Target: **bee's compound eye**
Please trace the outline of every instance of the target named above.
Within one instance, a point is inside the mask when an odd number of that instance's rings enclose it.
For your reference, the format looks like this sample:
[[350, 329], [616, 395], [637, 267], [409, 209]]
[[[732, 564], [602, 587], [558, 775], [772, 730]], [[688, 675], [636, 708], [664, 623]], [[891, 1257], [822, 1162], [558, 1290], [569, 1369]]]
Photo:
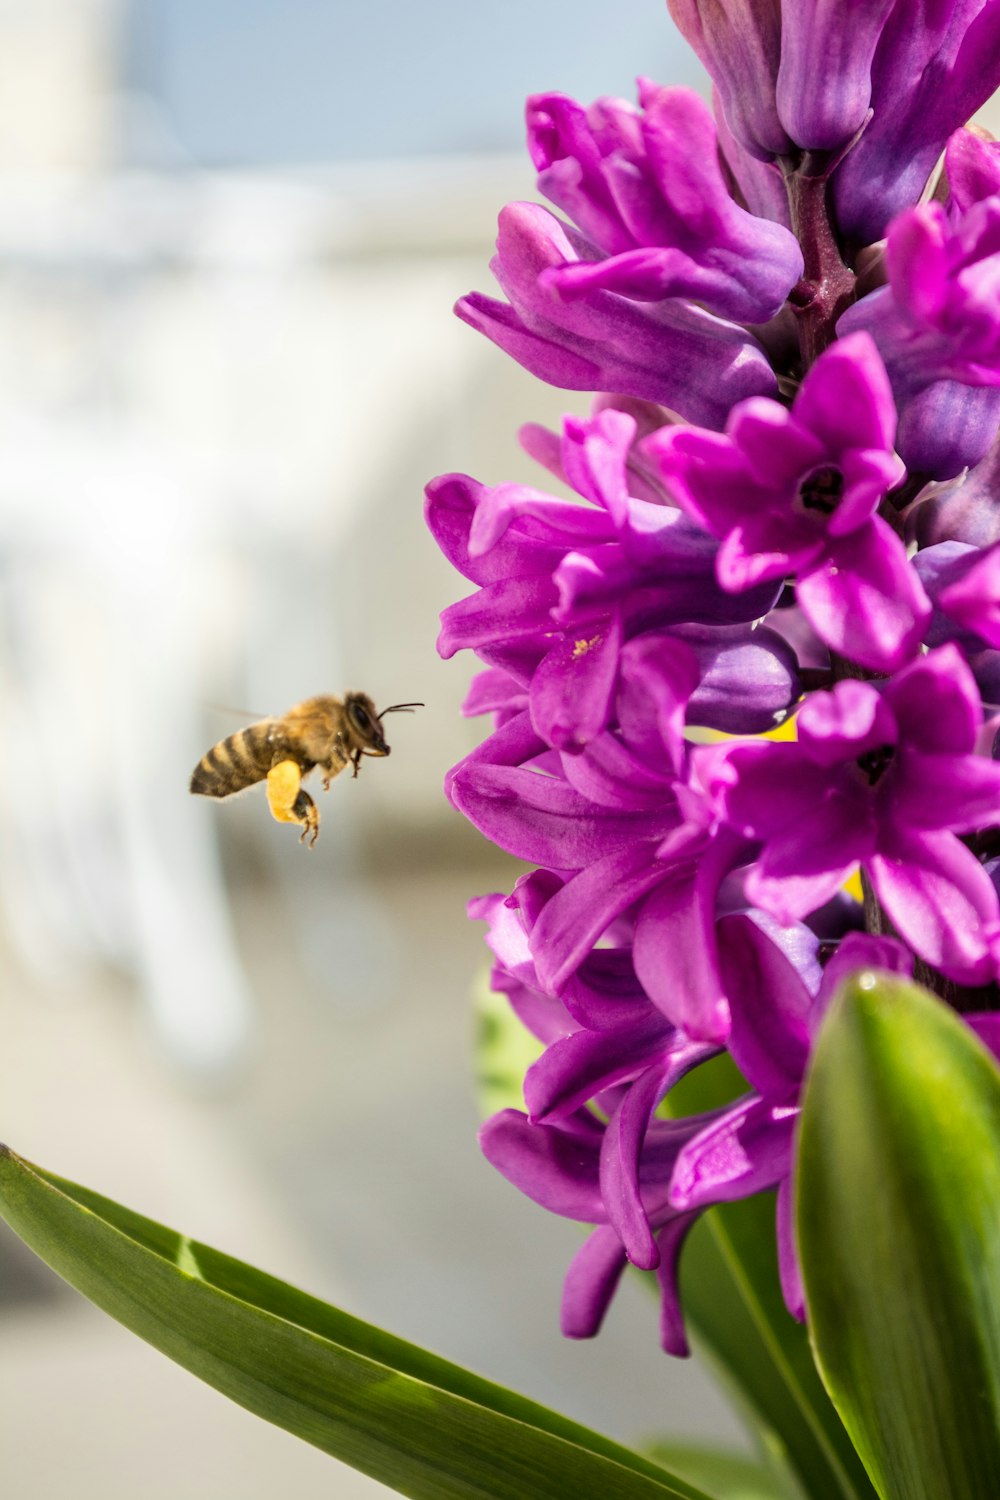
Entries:
[[357, 702], [351, 702], [348, 708], [348, 714], [354, 727], [361, 733], [367, 735], [371, 735], [373, 727], [371, 719], [365, 708]]

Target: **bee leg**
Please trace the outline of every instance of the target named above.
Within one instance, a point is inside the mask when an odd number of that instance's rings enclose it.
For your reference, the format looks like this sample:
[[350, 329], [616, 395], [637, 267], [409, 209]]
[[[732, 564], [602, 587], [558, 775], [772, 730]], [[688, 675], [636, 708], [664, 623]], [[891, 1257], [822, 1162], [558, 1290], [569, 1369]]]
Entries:
[[362, 751], [356, 750], [352, 754], [351, 759], [353, 766], [353, 779], [357, 779], [359, 772], [361, 761]]
[[301, 769], [295, 761], [285, 759], [272, 766], [267, 778], [267, 792], [268, 804], [272, 815], [277, 821], [302, 824], [301, 843], [311, 835], [309, 847], [313, 847], [318, 837], [319, 827], [319, 815], [314, 802], [308, 793], [301, 789]]
[[342, 734], [338, 732], [333, 741], [333, 753], [322, 769], [326, 772], [323, 778], [323, 785], [324, 791], [329, 791], [332, 779], [344, 769], [351, 759], [351, 755], [347, 748]]

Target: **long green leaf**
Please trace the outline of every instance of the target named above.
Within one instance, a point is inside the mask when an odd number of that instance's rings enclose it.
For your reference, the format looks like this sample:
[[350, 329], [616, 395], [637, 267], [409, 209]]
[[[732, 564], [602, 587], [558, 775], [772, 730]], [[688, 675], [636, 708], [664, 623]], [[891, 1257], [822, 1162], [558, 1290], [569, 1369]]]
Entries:
[[776, 1484], [774, 1476], [762, 1462], [709, 1447], [665, 1440], [652, 1445], [646, 1450], [652, 1458], [694, 1483], [709, 1487], [722, 1500], [785, 1500], [785, 1494]]
[[705, 1500], [700, 1492], [638, 1455], [548, 1410], [393, 1337], [254, 1269], [25, 1162], [0, 1145], [0, 1215], [54, 1270], [124, 1325], [239, 1404], [416, 1500], [577, 1500], [586, 1495], [624, 1500]]
[[806, 1092], [799, 1147], [798, 1230], [813, 1335], [820, 1369], [881, 1495], [888, 1500], [979, 1500], [1000, 1494], [1000, 1074], [992, 1058], [955, 1014], [924, 990], [889, 976], [862, 974], [843, 987], [823, 1025]]
[[[789, 1315], [783, 1301], [777, 1267], [774, 1197], [767, 1193], [745, 1201], [713, 1208], [695, 1227], [681, 1259], [681, 1289], [684, 1308], [696, 1334], [773, 1454], [785, 1464], [801, 1490], [813, 1500], [872, 1500], [874, 1489], [817, 1373], [805, 1329]], [[716, 1108], [747, 1087], [727, 1058], [695, 1070], [670, 1097], [673, 1113], [693, 1113]]]

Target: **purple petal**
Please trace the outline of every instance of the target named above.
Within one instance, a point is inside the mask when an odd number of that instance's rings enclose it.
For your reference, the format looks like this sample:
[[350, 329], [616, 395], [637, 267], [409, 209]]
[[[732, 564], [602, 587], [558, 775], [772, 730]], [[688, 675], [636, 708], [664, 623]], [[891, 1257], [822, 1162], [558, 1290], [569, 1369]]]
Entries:
[[567, 782], [595, 804], [617, 810], [662, 812], [675, 801], [676, 777], [665, 756], [661, 754], [659, 765], [651, 765], [636, 754], [614, 734], [604, 733], [593, 739], [582, 753], [561, 755], [561, 768]]
[[626, 1092], [619, 1106], [610, 1117], [601, 1150], [600, 1167], [601, 1191], [610, 1222], [619, 1235], [631, 1262], [643, 1269], [652, 1269], [659, 1263], [659, 1255], [640, 1192], [640, 1162], [647, 1131], [658, 1104], [677, 1080], [698, 1063], [712, 1054], [714, 1049], [705, 1044], [695, 1044], [678, 1035], [674, 1040], [667, 1062], [649, 1068]]
[[948, 644], [920, 658], [885, 687], [885, 695], [897, 721], [902, 739], [928, 754], [963, 754], [973, 751], [982, 721], [982, 711], [976, 686], [970, 670], [956, 646]]
[[527, 696], [521, 683], [503, 668], [488, 668], [475, 675], [460, 710], [464, 717], [474, 717], [485, 713], [503, 711], [523, 712], [527, 706]]
[[621, 851], [634, 851], [637, 841], [650, 849], [652, 841], [665, 836], [679, 823], [676, 808], [668, 803], [660, 815], [647, 810], [616, 812], [596, 806], [563, 781], [522, 768], [489, 764], [469, 758], [452, 772], [447, 791], [452, 804], [492, 842], [519, 858], [557, 869], [576, 870]]
[[996, 974], [995, 953], [1000, 925], [997, 896], [989, 876], [972, 853], [952, 833], [918, 832], [898, 828], [880, 833], [878, 853], [869, 862], [869, 872], [878, 897], [898, 933], [929, 964], [957, 982], [968, 985], [981, 985]]
[[817, 765], [832, 769], [845, 761], [855, 760], [868, 753], [896, 743], [900, 733], [895, 718], [884, 698], [872, 684], [846, 678], [837, 683], [831, 691], [813, 694], [803, 706], [797, 717], [798, 739], [804, 753]]
[[598, 411], [591, 421], [565, 417], [562, 450], [562, 462], [567, 481], [579, 494], [604, 508], [610, 521], [619, 529], [625, 522], [630, 501], [625, 466], [636, 431], [636, 420], [627, 413], [612, 409]]
[[968, 833], [1000, 823], [1000, 763], [973, 755], [924, 755], [910, 747], [899, 759], [891, 784], [886, 791], [886, 815], [902, 825], [925, 830], [946, 829], [956, 833]]
[[890, 219], [918, 198], [951, 133], [967, 121], [1000, 84], [1000, 11], [993, 0], [957, 0], [943, 5], [895, 5], [884, 23], [872, 64], [873, 118], [832, 179], [837, 222], [846, 239], [865, 246], [881, 238]]
[[538, 635], [553, 629], [552, 611], [558, 601], [557, 587], [549, 576], [533, 575], [526, 577], [512, 577], [483, 587], [475, 594], [445, 609], [441, 615], [441, 631], [437, 642], [439, 654], [447, 659], [462, 649], [479, 649], [494, 642], [505, 642], [513, 638]]
[[794, 1104], [771, 1104], [753, 1095], [740, 1100], [689, 1141], [680, 1151], [671, 1181], [670, 1200], [680, 1210], [706, 1207], [714, 1203], [738, 1200], [776, 1185], [790, 1170], [793, 1134], [799, 1108]]
[[718, 91], [729, 128], [746, 149], [762, 159], [787, 154], [791, 145], [778, 117], [773, 91], [781, 54], [781, 23], [779, 6], [738, 3], [703, 4], [701, 0], [668, 0], [668, 8], [674, 21], [709, 72]]
[[580, 301], [566, 302], [555, 287], [546, 284], [543, 272], [578, 261], [577, 245], [592, 259], [594, 249], [537, 204], [509, 204], [502, 212], [493, 271], [512, 305], [508, 306], [475, 293], [459, 301], [455, 311], [542, 379], [570, 389], [611, 390], [655, 401], [709, 426], [720, 426], [732, 401], [775, 390], [774, 376], [759, 345], [741, 329], [687, 303], [638, 304], [609, 291], [596, 290]]
[[635, 974], [630, 949], [601, 948], [594, 950], [563, 987], [562, 997], [568, 1011], [580, 1025], [590, 1030], [599, 1030], [620, 1025], [623, 1020], [639, 1020], [649, 1012], [649, 1001]]
[[804, 1322], [806, 1313], [804, 1288], [795, 1240], [794, 1195], [793, 1178], [789, 1175], [778, 1184], [776, 1219], [779, 1273], [783, 1296], [788, 1310], [798, 1321]]
[[544, 908], [532, 933], [532, 947], [542, 987], [558, 993], [613, 921], [635, 901], [663, 878], [663, 867], [655, 860], [651, 846], [633, 844], [594, 863], [569, 880]]
[[729, 1008], [721, 979], [716, 942], [716, 917], [720, 884], [743, 855], [743, 842], [725, 834], [714, 839], [693, 865], [680, 865], [644, 902], [637, 921], [634, 956], [637, 973], [651, 999], [673, 1023], [693, 1038], [710, 1042], [724, 1042], [729, 1030]]
[[821, 639], [833, 650], [875, 671], [895, 672], [915, 655], [931, 616], [931, 605], [914, 570], [910, 567], [903, 545], [882, 518], [874, 516], [868, 524], [829, 543], [819, 566], [798, 578], [797, 591], [798, 604]]
[[690, 1353], [685, 1331], [678, 1284], [679, 1259], [687, 1234], [699, 1216], [697, 1212], [686, 1214], [676, 1214], [658, 1234], [659, 1263], [657, 1273], [661, 1295], [661, 1309], [660, 1330], [661, 1345], [665, 1352], [676, 1357], [685, 1357]]
[[867, 333], [856, 333], [840, 338], [823, 353], [809, 371], [795, 400], [794, 416], [818, 438], [829, 454], [858, 449], [892, 450], [896, 432], [896, 412], [892, 391], [885, 367], [873, 340]]
[[620, 619], [616, 616], [591, 628], [582, 636], [569, 636], [556, 642], [537, 668], [530, 689], [531, 720], [539, 734], [553, 747], [560, 750], [579, 750], [600, 733], [608, 723], [616, 680], [622, 639]]
[[734, 1060], [748, 1082], [763, 1096], [785, 1098], [800, 1085], [810, 1051], [809, 1020], [813, 999], [803, 980], [786, 956], [747, 915], [738, 914], [725, 917], [718, 923], [717, 936], [722, 974], [732, 1013], [732, 1026], [728, 1044]]
[[943, 378], [932, 382], [912, 394], [900, 391], [898, 395], [900, 418], [897, 439], [897, 450], [910, 471], [941, 480], [951, 479], [984, 458], [995, 438], [1000, 417], [1000, 390], [986, 386], [975, 388], [956, 379]]
[[941, 608], [966, 629], [973, 631], [993, 647], [1000, 648], [1000, 545], [986, 549], [970, 567], [963, 570], [962, 576], [942, 590], [939, 601]]
[[966, 1023], [996, 1058], [1000, 1061], [1000, 1012], [993, 1011], [963, 1016]]
[[590, 1235], [571, 1261], [564, 1283], [561, 1311], [561, 1330], [564, 1336], [578, 1339], [594, 1337], [598, 1333], [609, 1305], [628, 1262], [616, 1232], [608, 1226], [602, 1224]]
[[852, 824], [851, 816], [855, 806], [847, 799], [836, 797], [815, 810], [811, 821], [798, 830], [791, 830], [766, 844], [759, 862], [749, 873], [746, 883], [746, 897], [785, 926], [804, 919], [833, 898], [861, 861], [868, 857], [875, 845], [875, 831], [870, 813]]
[[865, 0], [865, 4], [845, 5], [843, 0], [814, 0], [810, 3], [782, 7], [781, 58], [776, 87], [777, 110], [781, 122], [797, 146], [813, 150], [832, 150], [847, 143], [865, 121], [871, 97], [871, 63], [893, 0]]
[[686, 625], [677, 627], [674, 634], [691, 647], [697, 656], [700, 679], [688, 705], [688, 722], [732, 734], [752, 734], [770, 730], [802, 693], [795, 654], [781, 636], [766, 626], [720, 627]]
[[598, 1185], [599, 1148], [596, 1141], [586, 1139], [584, 1134], [564, 1127], [533, 1125], [519, 1111], [508, 1109], [493, 1116], [480, 1127], [479, 1141], [485, 1156], [504, 1177], [527, 1196], [555, 1214], [589, 1223], [605, 1223], [607, 1218]]
[[524, 1084], [524, 1096], [532, 1124], [557, 1120], [575, 1111], [605, 1089], [634, 1077], [643, 1072], [652, 1060], [660, 1057], [671, 1038], [670, 1028], [662, 1016], [649, 1006], [643, 1020], [599, 1031], [580, 1030], [553, 1043], [527, 1071]]

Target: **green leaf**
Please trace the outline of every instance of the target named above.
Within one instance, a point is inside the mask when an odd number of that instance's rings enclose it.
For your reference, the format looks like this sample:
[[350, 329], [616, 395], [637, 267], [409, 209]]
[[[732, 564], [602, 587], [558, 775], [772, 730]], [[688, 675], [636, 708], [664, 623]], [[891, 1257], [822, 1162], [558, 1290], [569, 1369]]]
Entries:
[[[800, 1489], [814, 1500], [872, 1500], [874, 1489], [817, 1373], [805, 1328], [792, 1318], [784, 1305], [777, 1268], [774, 1195], [766, 1194], [710, 1210], [694, 1227], [682, 1257], [680, 1281], [683, 1304], [692, 1328], [768, 1449], [789, 1470]], [[693, 1071], [670, 1095], [672, 1112], [687, 1114], [713, 1109], [746, 1091], [746, 1084], [727, 1056]]]
[[644, 1449], [648, 1455], [688, 1481], [708, 1488], [721, 1500], [783, 1500], [786, 1492], [776, 1485], [774, 1477], [765, 1465], [758, 1461], [713, 1448], [666, 1441], [660, 1441]]
[[1000, 1494], [1000, 1074], [991, 1056], [955, 1014], [926, 991], [890, 976], [861, 973], [841, 989], [823, 1025], [806, 1091], [799, 1146], [798, 1231], [816, 1354], [824, 1379], [882, 1496], [890, 1500], [979, 1500]]
[[544, 1050], [543, 1046], [521, 1022], [512, 1009], [505, 994], [491, 990], [490, 971], [487, 967], [478, 978], [473, 992], [476, 1020], [475, 1060], [477, 1099], [481, 1118], [487, 1118], [506, 1108], [524, 1109], [523, 1084], [525, 1072]]
[[223, 1254], [154, 1223], [109, 1200], [32, 1166], [0, 1146], [0, 1215], [57, 1272], [124, 1325], [239, 1404], [401, 1492], [421, 1500], [579, 1500], [585, 1496], [613, 1496], [617, 1500], [705, 1500], [698, 1491], [628, 1449], [350, 1316]]

